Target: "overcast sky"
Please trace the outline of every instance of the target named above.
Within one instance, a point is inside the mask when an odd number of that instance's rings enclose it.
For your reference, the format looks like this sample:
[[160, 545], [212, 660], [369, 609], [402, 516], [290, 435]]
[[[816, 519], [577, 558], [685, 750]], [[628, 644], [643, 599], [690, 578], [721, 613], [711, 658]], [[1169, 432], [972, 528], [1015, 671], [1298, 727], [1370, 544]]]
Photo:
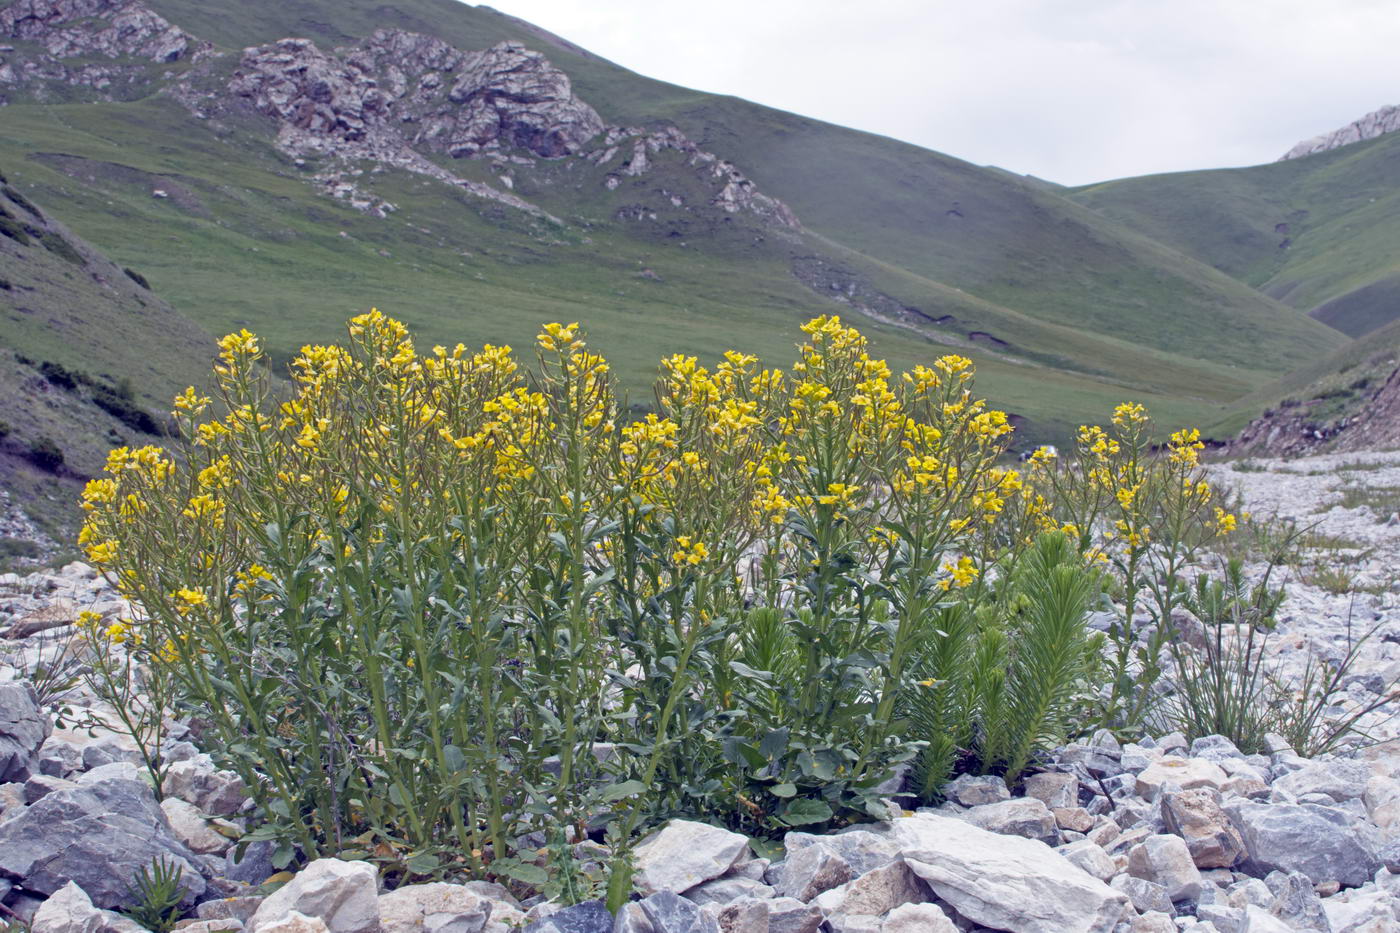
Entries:
[[1069, 184], [1166, 171], [1270, 162], [1304, 138], [1330, 131], [1386, 104], [1400, 103], [1400, 0], [839, 0], [489, 0], [497, 8], [535, 23], [639, 73], [685, 86], [738, 96], [782, 109], [891, 136], [966, 159]]

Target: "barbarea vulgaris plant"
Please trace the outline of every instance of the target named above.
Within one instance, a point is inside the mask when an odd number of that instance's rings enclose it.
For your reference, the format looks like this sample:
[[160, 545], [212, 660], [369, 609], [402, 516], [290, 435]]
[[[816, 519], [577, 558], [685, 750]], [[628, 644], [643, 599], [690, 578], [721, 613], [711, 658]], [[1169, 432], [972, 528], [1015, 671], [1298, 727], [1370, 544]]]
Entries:
[[[626, 851], [639, 831], [671, 815], [703, 815], [758, 836], [888, 814], [884, 781], [932, 748], [921, 773], [946, 772], [957, 751], [933, 727], [987, 749], [989, 767], [1021, 769], [1038, 747], [1071, 727], [1090, 662], [1083, 645], [1057, 645], [1097, 594], [1096, 559], [1119, 562], [1138, 581], [1150, 532], [1135, 522], [1144, 502], [1186, 501], [1198, 512], [1210, 497], [1175, 472], [1121, 461], [1122, 441], [1085, 429], [1086, 460], [1068, 471], [1038, 454], [1028, 477], [1000, 465], [1012, 430], [1005, 415], [974, 396], [972, 361], [952, 354], [896, 378], [857, 331], [831, 316], [808, 322], [797, 360], [785, 371], [733, 351], [712, 365], [678, 354], [662, 361], [655, 412], [625, 417], [607, 362], [589, 349], [577, 324], [548, 324], [538, 336], [533, 367], [523, 367], [509, 347], [417, 349], [402, 324], [374, 310], [351, 320], [346, 345], [306, 346], [291, 366], [292, 392], [270, 378], [257, 337], [245, 330], [222, 339], [212, 398], [188, 389], [174, 403], [187, 444], [179, 460], [159, 449], [117, 450], [84, 495], [86, 554], [147, 614], [122, 632], [146, 645], [178, 709], [198, 715], [207, 746], [249, 786], [262, 837], [280, 842], [279, 862], [328, 855], [374, 859], [401, 879], [457, 871], [582, 892], [563, 841], [607, 832], [617, 857], [608, 898], [626, 896]], [[958, 684], [956, 636], [1049, 700], [997, 694], [1009, 713], [987, 721]], [[1027, 592], [1064, 592], [1059, 616], [1029, 611]], [[1060, 536], [1019, 572], [1016, 565], [1046, 532]], [[1153, 541], [1183, 533], [1158, 524]]]

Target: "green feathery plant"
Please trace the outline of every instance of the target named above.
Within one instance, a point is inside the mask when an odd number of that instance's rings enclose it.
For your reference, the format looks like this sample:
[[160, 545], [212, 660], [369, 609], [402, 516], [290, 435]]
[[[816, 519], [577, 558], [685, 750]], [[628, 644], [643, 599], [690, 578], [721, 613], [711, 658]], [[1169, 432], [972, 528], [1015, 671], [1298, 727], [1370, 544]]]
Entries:
[[1010, 785], [1024, 772], [1038, 750], [1062, 743], [1071, 731], [1074, 714], [1085, 707], [1090, 693], [1087, 678], [1102, 639], [1087, 635], [1083, 619], [1099, 590], [1099, 573], [1088, 567], [1068, 536], [1054, 531], [1040, 536], [1011, 572], [1003, 603], [1011, 611], [978, 627], [974, 614], [959, 604], [945, 608], [932, 623], [925, 648], [915, 665], [922, 676], [910, 689], [906, 704], [914, 735], [927, 741], [914, 772], [921, 797], [934, 797], [964, 756], [982, 772], [1002, 774]]
[[158, 856], [140, 870], [133, 881], [134, 904], [123, 913], [127, 917], [154, 933], [169, 933], [180, 919], [181, 911], [180, 904], [185, 894], [181, 884], [183, 869], [176, 863], [166, 861]]

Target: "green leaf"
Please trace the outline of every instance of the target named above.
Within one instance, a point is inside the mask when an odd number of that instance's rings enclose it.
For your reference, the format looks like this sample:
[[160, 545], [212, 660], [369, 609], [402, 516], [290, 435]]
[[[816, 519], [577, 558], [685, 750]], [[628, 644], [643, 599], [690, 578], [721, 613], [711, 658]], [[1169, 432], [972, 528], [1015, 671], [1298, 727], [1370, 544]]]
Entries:
[[790, 826], [808, 825], [828, 821], [834, 813], [825, 801], [805, 798], [793, 800], [784, 808], [779, 817], [781, 821]]
[[647, 786], [640, 781], [633, 779], [614, 784], [602, 790], [599, 798], [604, 802], [610, 802], [618, 800], [645, 792]]
[[440, 866], [440, 859], [433, 854], [424, 852], [416, 854], [405, 860], [405, 866], [412, 874], [426, 875], [436, 871]]
[[537, 886], [546, 883], [549, 877], [546, 870], [536, 865], [520, 862], [513, 859], [503, 859], [494, 863], [493, 867], [513, 879], [526, 884]]
[[768, 683], [772, 681], [773, 675], [766, 671], [757, 670], [737, 660], [733, 660], [729, 662], [729, 667], [737, 674], [748, 679], [755, 680], [764, 683]]
[[797, 789], [795, 785], [791, 783], [782, 783], [769, 788], [769, 792], [775, 796], [782, 798], [790, 798], [796, 795]]
[[780, 840], [771, 840], [758, 837], [749, 837], [749, 848], [758, 858], [765, 858], [772, 862], [782, 861], [786, 855], [785, 847]]
[[755, 747], [742, 741], [736, 737], [732, 736], [725, 739], [723, 745], [724, 757], [731, 763], [756, 770], [761, 769], [767, 765], [767, 758]]
[[778, 758], [787, 750], [790, 734], [788, 728], [777, 728], [766, 733], [760, 743], [759, 750], [766, 760], [773, 760]]

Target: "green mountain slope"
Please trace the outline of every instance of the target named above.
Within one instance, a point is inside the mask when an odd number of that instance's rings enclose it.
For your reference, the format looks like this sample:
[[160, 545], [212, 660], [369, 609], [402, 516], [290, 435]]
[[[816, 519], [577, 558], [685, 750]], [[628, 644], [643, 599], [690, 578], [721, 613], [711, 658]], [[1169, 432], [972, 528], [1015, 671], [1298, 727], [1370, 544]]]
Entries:
[[[727, 97], [693, 91], [647, 79], [559, 41], [544, 46], [550, 58], [571, 75], [581, 96], [594, 104], [608, 121], [626, 124], [672, 121], [700, 144], [741, 165], [762, 190], [790, 204], [805, 225], [857, 251], [1030, 316], [1120, 338], [1160, 350], [1219, 361], [1247, 369], [1301, 363], [1300, 343], [1312, 350], [1336, 344], [1334, 336], [1282, 314], [1276, 304], [1174, 252], [1068, 203], [1043, 185], [886, 138], [847, 129]], [[158, 0], [150, 5], [191, 31], [223, 44], [248, 45], [294, 34], [343, 44], [385, 25], [432, 33], [465, 48], [478, 48], [506, 38], [540, 46], [549, 35], [486, 7], [468, 7], [453, 0], [410, 0], [387, 6], [367, 0], [349, 0], [330, 8], [313, 0], [283, 4], [262, 0], [240, 5], [238, 13], [209, 11], [189, 0]]]
[[159, 443], [171, 397], [184, 386], [205, 381], [214, 343], [205, 333], [150, 290], [142, 273], [115, 265], [59, 222], [48, 210], [20, 194], [0, 174], [0, 423], [0, 488], [8, 489], [51, 534], [66, 539], [72, 536], [77, 489], [102, 466], [107, 450], [114, 445]]
[[1098, 212], [1214, 267], [1352, 336], [1359, 336], [1400, 317], [1400, 209], [1400, 134], [1389, 135], [1302, 158], [1247, 168], [1170, 174], [1120, 180], [1072, 190], [1070, 196]]
[[[985, 392], [1030, 422], [1027, 439], [1059, 437], [1125, 398], [1141, 398], [1167, 423], [1217, 417], [1227, 404], [1342, 343], [1341, 335], [1189, 255], [1062, 196], [1057, 188], [865, 133], [643, 78], [508, 16], [446, 0], [252, 1], [235, 6], [156, 0], [148, 5], [190, 33], [215, 44], [223, 55], [149, 66], [116, 88], [9, 89], [0, 152], [15, 181], [119, 262], [141, 268], [160, 294], [211, 333], [248, 325], [284, 360], [303, 342], [333, 339], [345, 317], [373, 303], [405, 319], [426, 343], [495, 341], [527, 347], [541, 320], [582, 320], [641, 402], [659, 355], [676, 350], [710, 356], [739, 345], [774, 360], [787, 358], [804, 318], [835, 311], [860, 319], [880, 352], [902, 367], [954, 349], [978, 360]], [[468, 50], [513, 38], [545, 52], [609, 125], [681, 128], [700, 148], [736, 164], [760, 191], [788, 204], [802, 223], [800, 231], [703, 205], [711, 196], [682, 152], [654, 152], [649, 173], [630, 176], [625, 157], [530, 159], [531, 165], [429, 154], [430, 163], [473, 184], [503, 184], [560, 223], [479, 198], [424, 175], [366, 162], [349, 167], [329, 155], [294, 158], [276, 144], [277, 124], [226, 92], [242, 47], [297, 34], [326, 50], [354, 44], [381, 26], [427, 32]], [[353, 182], [354, 195], [340, 201], [326, 195], [332, 170]]]
[[1395, 448], [1400, 445], [1400, 319], [1364, 336], [1238, 401], [1227, 416], [1208, 428], [1214, 437], [1233, 438], [1229, 448], [1232, 453], [1284, 456], [1321, 452]]

